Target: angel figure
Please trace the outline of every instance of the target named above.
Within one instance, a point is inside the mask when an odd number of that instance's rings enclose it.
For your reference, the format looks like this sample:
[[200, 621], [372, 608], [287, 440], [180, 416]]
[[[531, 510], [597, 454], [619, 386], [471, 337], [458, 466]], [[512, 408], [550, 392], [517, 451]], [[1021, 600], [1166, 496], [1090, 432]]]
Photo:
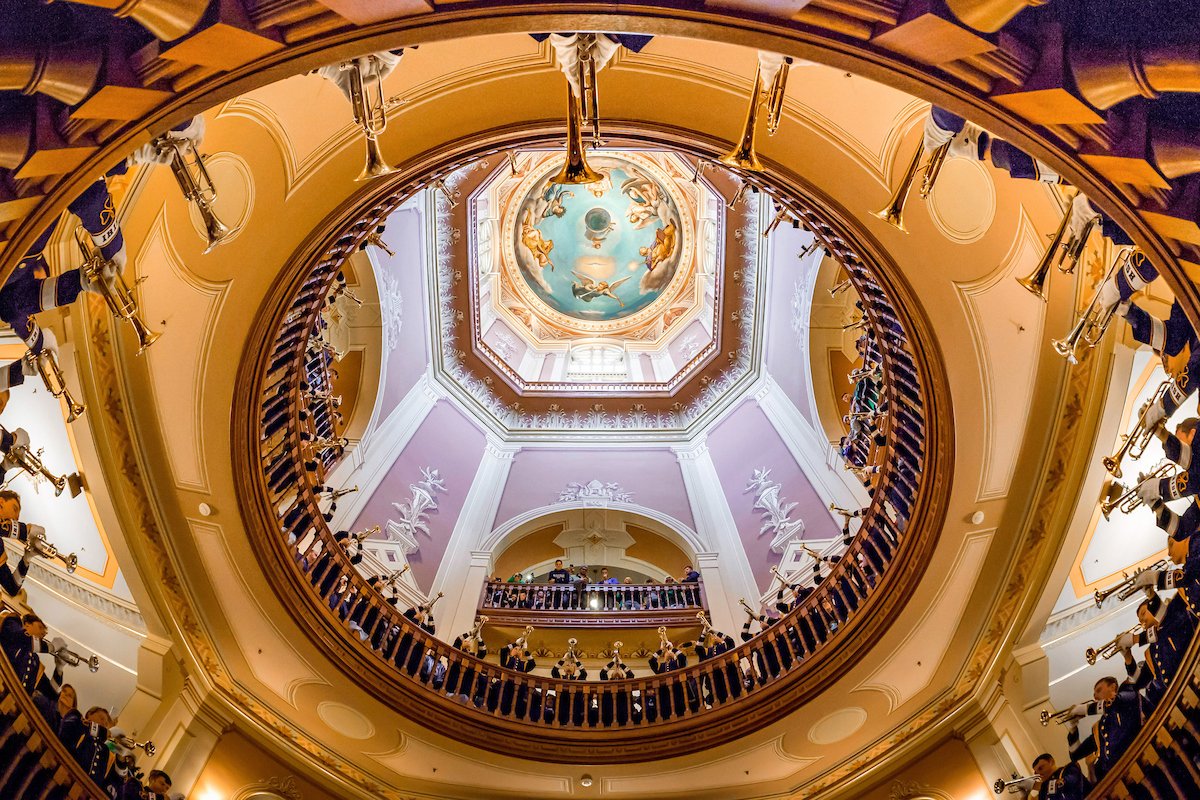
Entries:
[[573, 270], [572, 273], [582, 282], [572, 282], [572, 294], [586, 303], [597, 297], [603, 296], [616, 300], [621, 308], [625, 305], [621, 299], [614, 294], [614, 290], [628, 280], [630, 276], [624, 277], [611, 283], [600, 281]]

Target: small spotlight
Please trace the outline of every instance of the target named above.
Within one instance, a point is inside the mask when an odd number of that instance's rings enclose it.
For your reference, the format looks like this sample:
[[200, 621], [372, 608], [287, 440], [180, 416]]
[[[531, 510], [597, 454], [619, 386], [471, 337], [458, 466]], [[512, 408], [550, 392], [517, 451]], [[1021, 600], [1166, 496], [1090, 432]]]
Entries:
[[584, 774], [580, 780], [580, 785], [585, 788], [591, 787], [593, 784], [593, 778], [588, 774]]

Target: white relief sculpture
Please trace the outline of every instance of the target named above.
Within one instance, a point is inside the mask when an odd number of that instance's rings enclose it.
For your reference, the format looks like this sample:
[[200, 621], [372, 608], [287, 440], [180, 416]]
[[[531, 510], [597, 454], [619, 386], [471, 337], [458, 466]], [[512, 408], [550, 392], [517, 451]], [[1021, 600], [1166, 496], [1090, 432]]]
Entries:
[[416, 551], [420, 545], [417, 534], [430, 535], [429, 527], [428, 512], [437, 510], [436, 493], [447, 491], [438, 470], [428, 467], [422, 467], [421, 472], [423, 477], [420, 482], [409, 485], [412, 495], [411, 499], [402, 503], [392, 503], [393, 507], [400, 515], [400, 520], [389, 520], [386, 528], [389, 539], [400, 543], [405, 554]]
[[403, 299], [399, 281], [391, 272], [385, 270], [381, 273], [379, 283], [381, 312], [385, 345], [389, 351], [394, 350], [400, 341], [400, 335], [403, 323]]
[[798, 519], [794, 520], [790, 518], [791, 512], [798, 506], [797, 502], [785, 503], [781, 496], [781, 484], [770, 479], [770, 468], [757, 468], [744, 491], [755, 493], [754, 509], [762, 511], [763, 524], [760, 528], [759, 535], [770, 533], [774, 534], [771, 544], [771, 550], [776, 553], [783, 553], [789, 543], [800, 536], [804, 530], [804, 522]]
[[605, 483], [598, 480], [593, 480], [585, 484], [571, 481], [560, 494], [558, 502], [581, 502], [588, 503], [611, 502], [620, 502], [629, 503], [633, 502], [632, 494], [623, 490], [619, 484], [614, 482]]

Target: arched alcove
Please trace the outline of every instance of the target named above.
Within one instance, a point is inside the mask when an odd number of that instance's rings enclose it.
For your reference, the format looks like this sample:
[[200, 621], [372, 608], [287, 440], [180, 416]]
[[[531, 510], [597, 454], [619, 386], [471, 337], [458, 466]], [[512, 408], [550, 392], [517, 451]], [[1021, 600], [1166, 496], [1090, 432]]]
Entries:
[[493, 573], [504, 577], [517, 571], [542, 575], [560, 558], [569, 563], [614, 567], [627, 570], [662, 581], [669, 576], [678, 577], [684, 564], [694, 564], [704, 548], [698, 535], [682, 523], [664, 514], [632, 504], [623, 503], [601, 506], [565, 505], [561, 507], [536, 509], [508, 520], [489, 535], [487, 550], [492, 553]]

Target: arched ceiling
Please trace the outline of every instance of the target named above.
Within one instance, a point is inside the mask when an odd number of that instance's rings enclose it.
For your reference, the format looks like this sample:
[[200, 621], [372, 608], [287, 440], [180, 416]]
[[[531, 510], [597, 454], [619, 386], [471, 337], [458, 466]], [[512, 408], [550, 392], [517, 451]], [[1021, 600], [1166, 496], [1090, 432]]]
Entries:
[[[1047, 329], [1066, 330], [1075, 299], [1061, 282], [1043, 307], [1010, 279], [1030, 272], [1059, 213], [1054, 194], [967, 162], [952, 162], [928, 205], [914, 204], [906, 237], [870, 215], [885, 202], [890, 180], [916, 143], [913, 127], [925, 107], [910, 97], [839, 70], [805, 65], [792, 80], [780, 135], [761, 144], [765, 156], [803, 178], [890, 254], [897, 274], [921, 305], [941, 349], [958, 432], [947, 519], [926, 580], [909, 599], [904, 619], [825, 693], [785, 720], [708, 753], [648, 764], [606, 766], [601, 785], [613, 796], [755, 797], [798, 790], [850, 795], [867, 767], [927, 749], [983, 715], [982, 679], [1029, 614], [1027, 595], [1006, 596], [1053, 556], [1045, 518], [1061, 512], [1036, 480], [1044, 468], [1071, 475], [1071, 441], [1049, 466], [1047, 452], [1093, 424], [1079, 410], [1095, 384], [1087, 367], [1070, 374], [1047, 346]], [[151, 475], [145, 495], [129, 485], [125, 514], [157, 517], [170, 535], [127, 542], [140, 569], [168, 561], [181, 579], [139, 589], [146, 602], [160, 608], [204, 675], [198, 691], [218, 707], [239, 706], [241, 724], [292, 755], [302, 751], [345, 795], [548, 796], [576, 790], [579, 767], [538, 765], [477, 750], [391, 716], [312, 644], [297, 636], [240, 530], [228, 430], [238, 351], [277, 272], [331, 208], [349, 197], [362, 160], [361, 143], [342, 97], [314, 76], [292, 76], [207, 111], [210, 151], [224, 189], [217, 211], [243, 225], [238, 239], [204, 257], [192, 222], [165, 170], [151, 172], [126, 208], [125, 228], [147, 318], [166, 321], [168, 334], [140, 361], [121, 350], [102, 352], [102, 335], [74, 317], [68, 333], [98, 368], [84, 381], [90, 398], [116, 392], [122, 405], [101, 415], [111, 468], [124, 455]], [[519, 34], [423, 44], [388, 81], [386, 91], [409, 99], [393, 116], [383, 150], [405, 164], [437, 146], [476, 135], [482, 118], [498, 131], [545, 128], [562, 83], [545, 50]], [[605, 117], [652, 130], [675, 130], [704, 144], [733, 138], [753, 73], [754, 51], [697, 40], [662, 38], [603, 73]], [[803, 376], [804, 348], [832, 348], [839, 331], [824, 303], [801, 302], [829, 280], [815, 268], [797, 272], [800, 233], [781, 228], [764, 243], [769, 264], [758, 319], [765, 332], [761, 362], [770, 376], [744, 395], [791, 430], [819, 430], [825, 385]], [[392, 387], [390, 363], [380, 381], [398, 402], [374, 410], [379, 425], [400, 410], [379, 461], [386, 476], [418, 426], [399, 398], [424, 394], [418, 373]], [[135, 456], [120, 438], [126, 411], [139, 424]], [[401, 293], [429, 310], [434, 300], [419, 283]], [[1073, 425], [1031, 412], [1035, 407], [1068, 408]], [[409, 327], [408, 304], [400, 334], [428, 342], [425, 326]], [[480, 431], [477, 465], [494, 444]], [[719, 447], [720, 429], [709, 434], [708, 449]], [[744, 440], [731, 436], [730, 453], [744, 449]], [[217, 511], [210, 517], [197, 512], [202, 501]]]

